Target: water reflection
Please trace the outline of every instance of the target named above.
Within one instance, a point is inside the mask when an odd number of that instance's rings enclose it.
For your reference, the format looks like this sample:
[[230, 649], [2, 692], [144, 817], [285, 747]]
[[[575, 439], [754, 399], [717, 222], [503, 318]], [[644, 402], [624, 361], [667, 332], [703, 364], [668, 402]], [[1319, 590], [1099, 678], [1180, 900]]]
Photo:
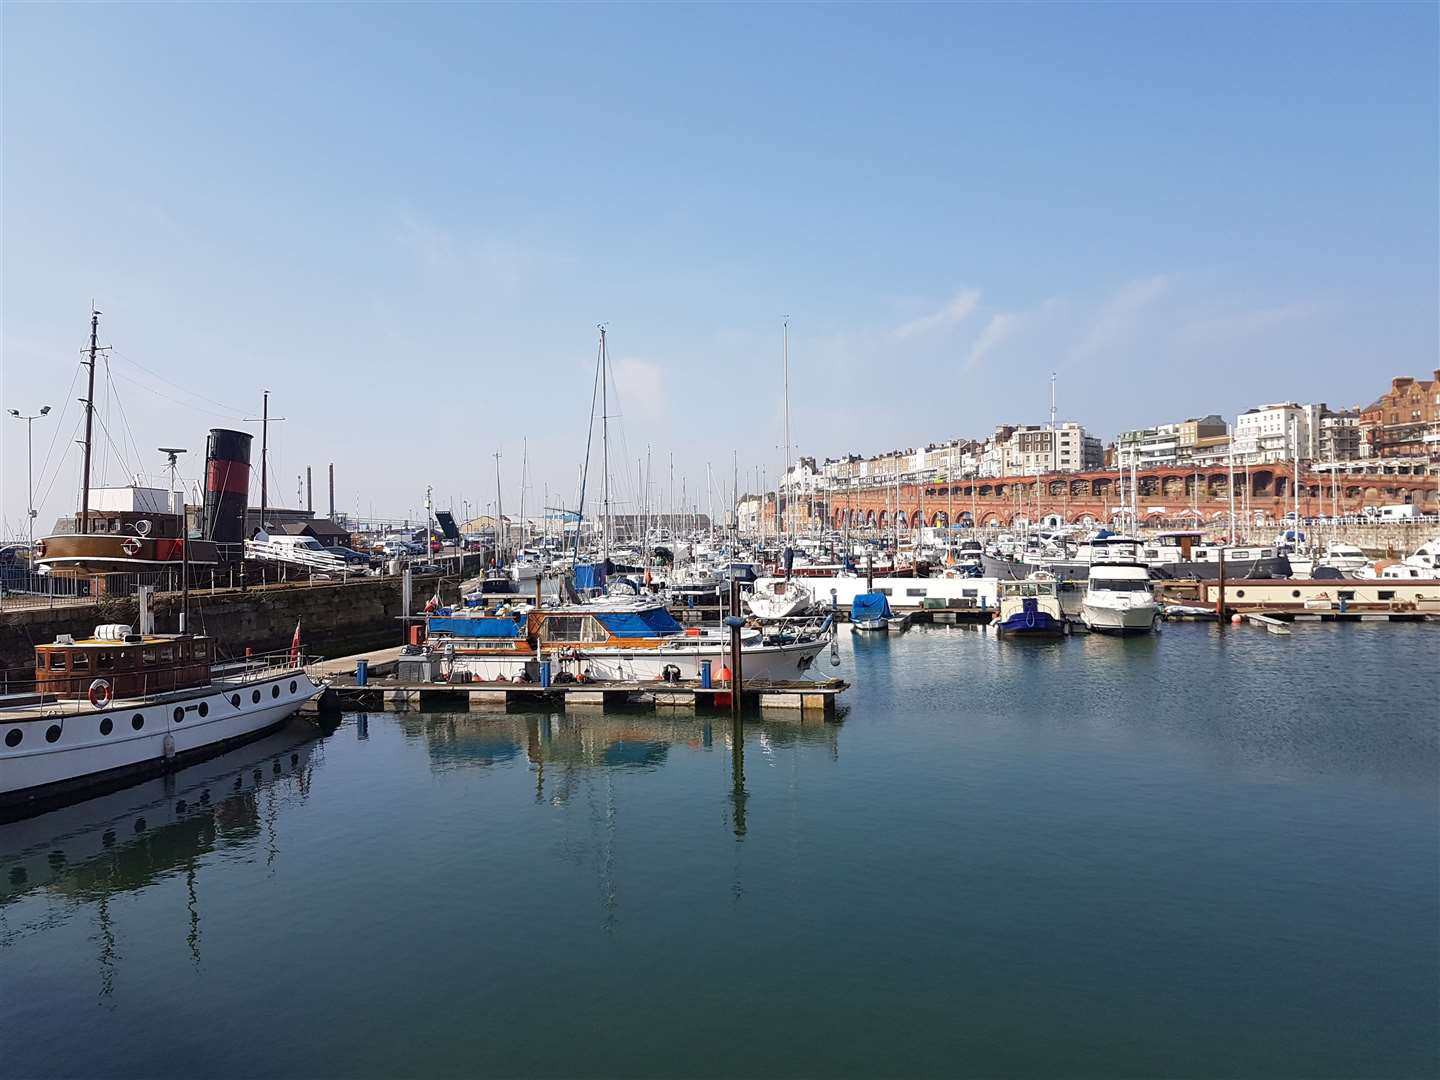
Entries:
[[[723, 732], [726, 745], [744, 755], [729, 718], [649, 712], [590, 712], [573, 709], [560, 713], [530, 711], [499, 714], [419, 712], [395, 714], [395, 720], [408, 740], [423, 741], [433, 769], [488, 767], [513, 761], [522, 754], [537, 773], [536, 801], [567, 798], [564, 787], [552, 782], [566, 770], [606, 769], [653, 770], [665, 765], [673, 748], [701, 751], [713, 750], [717, 725]], [[745, 734], [768, 750], [802, 744], [825, 746], [832, 758], [838, 755], [838, 723], [765, 713], [745, 720]]]
[[[185, 940], [193, 963], [200, 964], [202, 891], [196, 871], [205, 856], [218, 851], [264, 845], [269, 863], [277, 852], [275, 822], [280, 798], [307, 798], [318, 759], [318, 729], [299, 720], [269, 736], [162, 777], [0, 827], [0, 947], [65, 920], [93, 904], [102, 997], [110, 992], [119, 955], [110, 901], [119, 894], [136, 892], [179, 874], [184, 874], [188, 923]], [[21, 902], [30, 897], [53, 902], [36, 907], [33, 919]]]

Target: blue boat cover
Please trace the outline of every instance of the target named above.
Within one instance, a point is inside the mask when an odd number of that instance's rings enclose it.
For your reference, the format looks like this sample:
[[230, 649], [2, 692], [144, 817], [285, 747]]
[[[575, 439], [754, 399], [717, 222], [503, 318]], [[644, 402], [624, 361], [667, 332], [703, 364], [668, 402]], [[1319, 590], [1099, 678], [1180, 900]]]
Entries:
[[428, 622], [429, 634], [447, 634], [457, 637], [503, 639], [512, 640], [524, 638], [526, 634], [526, 619], [508, 616], [496, 617], [431, 617]]
[[683, 628], [664, 607], [654, 607], [642, 611], [597, 613], [596, 617], [605, 629], [615, 636], [637, 638], [667, 636], [682, 633]]
[[891, 613], [886, 595], [878, 592], [858, 594], [852, 602], [851, 617], [853, 621], [890, 617]]
[[577, 564], [574, 569], [575, 584], [576, 590], [596, 590], [603, 589], [605, 584], [605, 571], [603, 562], [594, 564]]

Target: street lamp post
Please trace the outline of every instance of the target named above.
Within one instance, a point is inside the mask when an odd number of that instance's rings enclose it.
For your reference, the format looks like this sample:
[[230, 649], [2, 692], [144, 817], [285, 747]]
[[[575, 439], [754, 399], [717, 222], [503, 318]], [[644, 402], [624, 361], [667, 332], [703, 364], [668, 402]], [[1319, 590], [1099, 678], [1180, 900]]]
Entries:
[[36, 515], [33, 499], [33, 455], [32, 434], [33, 420], [48, 415], [51, 406], [46, 405], [37, 414], [23, 415], [19, 410], [13, 409], [9, 410], [11, 415], [26, 422], [27, 426], [27, 479], [28, 501], [27, 532], [27, 547], [33, 548], [33, 526]]

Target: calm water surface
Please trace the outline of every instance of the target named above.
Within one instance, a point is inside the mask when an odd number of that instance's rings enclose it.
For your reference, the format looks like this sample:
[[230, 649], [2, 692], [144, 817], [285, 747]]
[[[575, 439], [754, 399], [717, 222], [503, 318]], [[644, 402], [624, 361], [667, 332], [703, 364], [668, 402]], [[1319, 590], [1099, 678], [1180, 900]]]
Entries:
[[1291, 636], [1178, 625], [1151, 639], [1009, 643], [967, 630], [920, 629], [893, 641], [843, 641], [841, 673], [856, 680], [838, 723], [765, 715], [736, 744], [729, 719], [647, 713], [353, 715], [323, 738], [305, 724], [184, 773], [0, 830], [0, 1023], [5, 1076], [632, 1075], [1433, 1076], [1440, 1067], [1439, 626], [1302, 626]]

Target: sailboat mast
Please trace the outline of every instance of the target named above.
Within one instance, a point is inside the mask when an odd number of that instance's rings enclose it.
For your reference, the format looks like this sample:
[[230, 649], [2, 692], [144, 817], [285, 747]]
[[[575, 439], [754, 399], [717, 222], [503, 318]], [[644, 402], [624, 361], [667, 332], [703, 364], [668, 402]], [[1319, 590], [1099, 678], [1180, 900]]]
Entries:
[[781, 487], [782, 508], [781, 513], [781, 527], [787, 536], [792, 535], [788, 525], [791, 519], [788, 492], [791, 467], [790, 416], [789, 403], [788, 358], [788, 315], [783, 324], [783, 340], [782, 353], [784, 393], [785, 472]]
[[609, 560], [610, 509], [608, 473], [608, 359], [606, 347], [606, 329], [603, 323], [600, 327], [601, 371], [602, 465], [602, 560]]
[[88, 506], [91, 483], [93, 409], [95, 368], [97, 348], [98, 318], [101, 313], [92, 309], [91, 330], [88, 357], [84, 362], [88, 368], [84, 442], [83, 447], [82, 488], [79, 522], [79, 533], [88, 533]]
[[502, 454], [498, 449], [493, 455], [496, 461], [497, 505], [496, 522], [496, 567], [504, 566], [505, 534], [503, 514], [503, 498], [501, 480], [500, 461]]
[[522, 438], [522, 468], [520, 498], [521, 543], [522, 547], [528, 542], [525, 513], [525, 494], [526, 474], [528, 463], [528, 439]]

